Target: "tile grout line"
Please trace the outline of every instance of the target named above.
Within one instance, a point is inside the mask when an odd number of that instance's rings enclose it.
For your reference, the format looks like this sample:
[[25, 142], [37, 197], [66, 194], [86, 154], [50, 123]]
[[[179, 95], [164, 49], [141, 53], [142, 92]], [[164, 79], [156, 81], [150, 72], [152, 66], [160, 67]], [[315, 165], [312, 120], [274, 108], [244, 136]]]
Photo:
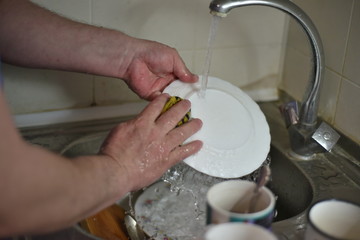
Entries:
[[353, 22], [353, 18], [355, 6], [355, 0], [352, 1], [352, 6], [350, 15], [350, 19], [347, 33], [346, 35], [345, 52], [342, 64], [341, 71], [340, 75], [341, 77], [340, 85], [338, 93], [336, 97], [336, 102], [334, 115], [332, 124], [335, 125], [336, 123], [336, 119], [338, 111], [338, 108], [340, 96], [341, 91], [343, 87], [345, 77], [344, 74], [345, 65], [346, 57], [348, 53], [348, 48], [350, 35], [352, 22]]

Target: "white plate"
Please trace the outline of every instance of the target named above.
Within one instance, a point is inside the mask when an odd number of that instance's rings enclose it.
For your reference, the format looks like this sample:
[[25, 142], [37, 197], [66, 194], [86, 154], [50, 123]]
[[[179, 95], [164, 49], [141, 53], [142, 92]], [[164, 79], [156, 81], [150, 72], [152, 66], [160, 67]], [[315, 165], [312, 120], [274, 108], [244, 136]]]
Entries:
[[163, 91], [173, 96], [178, 96], [190, 100], [192, 104], [191, 109], [191, 117], [202, 119], [203, 123], [202, 129], [187, 140], [186, 143], [197, 139], [203, 141], [203, 148], [196, 154], [184, 160], [188, 165], [201, 172], [215, 177], [226, 178], [237, 178], [249, 174], [261, 166], [268, 154], [270, 147], [270, 136], [268, 124], [262, 112], [257, 104], [245, 93], [237, 87], [226, 81], [213, 77], [209, 77], [205, 97], [201, 97], [199, 93], [200, 89], [200, 81], [194, 84], [190, 84], [179, 81], [175, 81]]

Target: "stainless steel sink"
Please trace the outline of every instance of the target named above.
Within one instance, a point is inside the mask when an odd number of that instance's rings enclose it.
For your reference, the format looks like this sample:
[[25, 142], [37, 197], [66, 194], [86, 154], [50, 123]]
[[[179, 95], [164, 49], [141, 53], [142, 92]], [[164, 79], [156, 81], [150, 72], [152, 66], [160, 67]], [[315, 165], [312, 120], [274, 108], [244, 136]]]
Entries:
[[[270, 168], [271, 166], [273, 176], [268, 186], [275, 194], [277, 198], [277, 215], [274, 221], [280, 221], [297, 215], [305, 210], [310, 204], [313, 197], [313, 190], [309, 180], [304, 173], [293, 161], [289, 161], [288, 157], [276, 148], [277, 147], [271, 146], [271, 161]], [[98, 151], [107, 133], [107, 131], [95, 134], [86, 136], [76, 140], [62, 150], [62, 154], [68, 157], [74, 157], [83, 155], [96, 154]], [[249, 179], [249, 177], [247, 176], [243, 178]]]
[[352, 142], [343, 135], [341, 139], [331, 152], [319, 154], [314, 158], [310, 160], [302, 160], [292, 153], [288, 139], [288, 134], [279, 112], [278, 107], [281, 103], [274, 102], [270, 103], [261, 103], [260, 106], [266, 117], [269, 124], [272, 139], [271, 143], [272, 145], [270, 153], [272, 160], [273, 180], [269, 187], [279, 196], [277, 203], [278, 214], [273, 225], [273, 230], [277, 235], [279, 239], [303, 239], [303, 235], [306, 227], [306, 212], [313, 203], [323, 199], [335, 198], [348, 200], [353, 202], [360, 203], [360, 147]]
[[[271, 159], [272, 179], [268, 185], [277, 197], [276, 209], [277, 213], [273, 225], [273, 230], [280, 239], [303, 239], [303, 235], [306, 225], [306, 212], [312, 203], [325, 198], [340, 198], [360, 203], [360, 147], [345, 138], [330, 153], [320, 154], [311, 160], [300, 160], [290, 153], [287, 132], [277, 107], [277, 102], [270, 103], [261, 103], [260, 106], [267, 118], [270, 128], [272, 140], [270, 153]], [[103, 121], [71, 124], [39, 129], [23, 129], [22, 134], [32, 143], [41, 145], [70, 157], [97, 153], [106, 134], [117, 123], [126, 119], [110, 119]], [[76, 227], [46, 236], [32, 236], [32, 239], [56, 239], [56, 236], [69, 236], [69, 238], [64, 237], [60, 239], [73, 239], [74, 235], [79, 239], [89, 239], [80, 237]]]
[[285, 220], [295, 216], [303, 212], [310, 205], [314, 195], [313, 188], [310, 181], [295, 163], [289, 160], [287, 156], [283, 154], [276, 148], [272, 146], [271, 149], [271, 156], [272, 160], [271, 164], [272, 174], [272, 180], [270, 182], [268, 187], [272, 190], [277, 197], [276, 208], [277, 214], [274, 220], [275, 222]]

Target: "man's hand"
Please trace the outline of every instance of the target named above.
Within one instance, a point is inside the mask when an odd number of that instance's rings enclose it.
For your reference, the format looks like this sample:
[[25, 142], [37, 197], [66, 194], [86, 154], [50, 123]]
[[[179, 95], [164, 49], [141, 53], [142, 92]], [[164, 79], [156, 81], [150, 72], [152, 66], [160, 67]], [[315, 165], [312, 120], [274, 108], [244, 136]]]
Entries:
[[128, 46], [129, 50], [129, 56], [131, 51], [133, 51], [133, 55], [128, 64], [123, 64], [121, 71], [124, 79], [130, 88], [141, 97], [145, 99], [151, 100], [162, 92], [165, 87], [175, 80], [178, 79], [184, 82], [193, 83], [198, 80], [198, 76], [190, 72], [187, 68], [176, 50], [160, 43], [144, 40], [137, 39], [133, 38]]
[[114, 128], [102, 146], [101, 153], [108, 156], [118, 163], [120, 168], [120, 172], [126, 173], [129, 180], [128, 184], [132, 186], [131, 190], [136, 190], [152, 183], [162, 176], [163, 173], [170, 167], [193, 154], [199, 151], [202, 146], [202, 141], [195, 141], [182, 145], [184, 141], [199, 130], [203, 123], [198, 119], [194, 119], [176, 128], [174, 128], [187, 112], [190, 107], [190, 101], [184, 100], [179, 102], [163, 114], [160, 113], [169, 96], [166, 94], [161, 94], [150, 103], [138, 117], [133, 120], [123, 123]]

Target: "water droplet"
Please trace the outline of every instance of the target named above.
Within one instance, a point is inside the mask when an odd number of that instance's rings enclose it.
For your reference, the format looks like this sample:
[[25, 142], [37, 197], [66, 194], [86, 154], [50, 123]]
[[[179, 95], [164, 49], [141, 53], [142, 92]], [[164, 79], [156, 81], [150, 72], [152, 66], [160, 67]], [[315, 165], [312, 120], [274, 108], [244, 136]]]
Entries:
[[[157, 229], [157, 234], [156, 239], [164, 239], [164, 236], [171, 237], [171, 239], [196, 239], [198, 233], [203, 231], [206, 221], [206, 195], [209, 188], [215, 184], [223, 181], [227, 179], [216, 178], [206, 175], [195, 170], [186, 164], [181, 162], [168, 170], [162, 177], [162, 181], [168, 184], [167, 188], [157, 187], [152, 190], [152, 194], [159, 196], [155, 203], [147, 206], [146, 210], [140, 214], [146, 216], [147, 221], [142, 222], [144, 229], [148, 229], [150, 234], [155, 234], [154, 230]], [[254, 181], [258, 177], [259, 171], [255, 171], [251, 174], [239, 179]], [[270, 156], [264, 161], [263, 165], [269, 165], [271, 161]]]

